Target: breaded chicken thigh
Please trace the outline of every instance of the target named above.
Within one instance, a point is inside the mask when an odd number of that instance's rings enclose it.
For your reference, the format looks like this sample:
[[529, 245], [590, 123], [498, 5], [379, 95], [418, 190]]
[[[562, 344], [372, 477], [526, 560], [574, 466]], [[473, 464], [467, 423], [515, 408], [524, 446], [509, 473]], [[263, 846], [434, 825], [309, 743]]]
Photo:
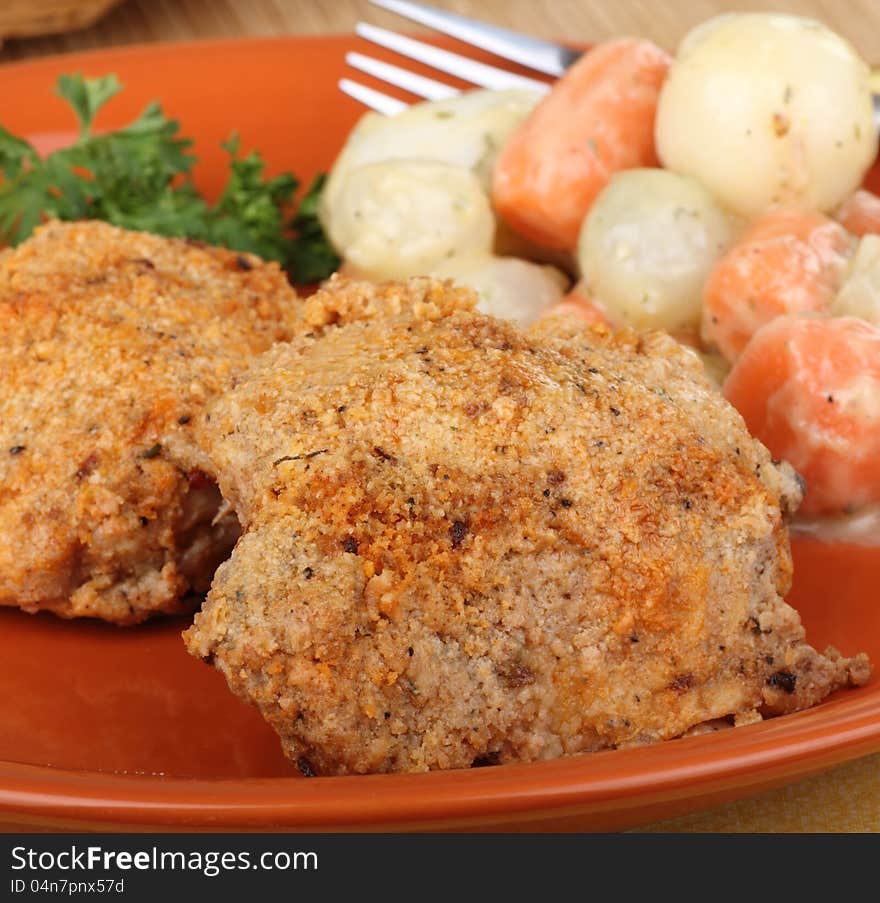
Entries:
[[249, 255], [123, 230], [97, 222], [43, 225], [28, 242], [0, 256], [0, 604], [32, 611], [47, 609], [65, 617], [90, 616], [124, 624], [191, 606], [186, 594], [207, 589], [217, 563], [228, 555], [239, 532], [234, 515], [216, 518], [221, 502], [216, 486], [198, 469], [183, 469], [165, 455], [169, 438], [185, 445], [202, 409], [254, 355], [287, 336], [300, 304], [279, 268]]
[[414, 771], [533, 760], [674, 738], [715, 718], [741, 722], [812, 705], [836, 688], [866, 680], [868, 663], [807, 646], [797, 613], [782, 600], [792, 579], [786, 518], [802, 496], [796, 475], [749, 435], [739, 415], [708, 384], [697, 361], [663, 334], [641, 337], [578, 329], [561, 336], [524, 333], [515, 326], [474, 312], [469, 293], [421, 278], [405, 285], [372, 286], [335, 281], [305, 305], [311, 332], [262, 356], [231, 392], [214, 403], [200, 439], [245, 530], [231, 558], [220, 567], [203, 609], [185, 636], [189, 650], [218, 666], [235, 693], [257, 706], [280, 736], [286, 755], [308, 774]]

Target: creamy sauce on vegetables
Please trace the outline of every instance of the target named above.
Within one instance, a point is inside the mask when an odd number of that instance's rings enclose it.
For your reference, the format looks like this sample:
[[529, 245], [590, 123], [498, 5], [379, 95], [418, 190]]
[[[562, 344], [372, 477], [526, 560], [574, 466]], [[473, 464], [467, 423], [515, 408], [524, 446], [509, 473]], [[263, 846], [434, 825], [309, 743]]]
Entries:
[[880, 547], [880, 505], [867, 507], [852, 515], [796, 517], [791, 526], [792, 537], [805, 536], [828, 542], [844, 543], [876, 547]]

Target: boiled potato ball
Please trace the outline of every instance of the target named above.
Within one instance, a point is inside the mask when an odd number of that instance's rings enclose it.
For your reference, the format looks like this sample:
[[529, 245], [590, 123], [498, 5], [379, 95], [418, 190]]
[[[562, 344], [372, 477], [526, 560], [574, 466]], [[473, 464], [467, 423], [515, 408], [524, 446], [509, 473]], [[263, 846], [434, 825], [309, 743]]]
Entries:
[[797, 205], [828, 212], [860, 185], [877, 152], [877, 133], [874, 121], [869, 67], [846, 40], [817, 21], [784, 14], [750, 13], [719, 16], [693, 29], [683, 41], [660, 94], [655, 130], [658, 155], [665, 168], [699, 179], [726, 208], [751, 219], [777, 203]]
[[587, 296], [597, 301], [615, 326], [628, 326], [641, 330], [662, 328], [674, 333], [694, 329], [700, 321], [702, 306], [702, 288], [714, 263], [729, 246], [735, 230], [731, 220], [702, 185], [690, 178], [660, 169], [634, 169], [615, 174], [592, 205], [579, 236], [578, 259]]

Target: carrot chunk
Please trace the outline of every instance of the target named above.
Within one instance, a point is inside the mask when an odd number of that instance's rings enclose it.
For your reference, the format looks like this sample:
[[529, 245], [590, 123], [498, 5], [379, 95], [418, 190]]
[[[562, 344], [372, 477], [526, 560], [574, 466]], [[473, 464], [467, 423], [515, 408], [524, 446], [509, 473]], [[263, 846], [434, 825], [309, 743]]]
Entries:
[[794, 209], [779, 209], [770, 212], [753, 224], [713, 268], [704, 288], [702, 334], [708, 344], [717, 348], [731, 362], [736, 360], [753, 334], [762, 326], [779, 315], [806, 311], [823, 312], [827, 310], [846, 275], [848, 261], [854, 250], [855, 240], [841, 225], [817, 212]]
[[851, 233], [859, 237], [869, 234], [880, 234], [880, 197], [869, 191], [860, 189], [848, 197], [838, 209], [835, 214], [837, 221]]
[[583, 220], [593, 200], [614, 172], [622, 169], [658, 165], [654, 144], [654, 121], [660, 89], [671, 60], [667, 53], [648, 41], [625, 39], [601, 44], [590, 51], [565, 74], [509, 140], [496, 163], [493, 186], [493, 201], [500, 216], [516, 231], [539, 245], [560, 250], [574, 250]]
[[850, 513], [868, 505], [880, 503], [880, 328], [853, 317], [829, 318], [785, 316], [776, 319], [755, 334], [730, 372], [723, 386], [723, 393], [742, 414], [751, 432], [769, 448], [774, 457], [787, 460], [805, 477], [807, 488], [801, 511], [808, 514]]
[[557, 302], [552, 304], [543, 311], [539, 318], [543, 320], [550, 317], [559, 316], [574, 316], [590, 325], [598, 324], [607, 326], [611, 324], [599, 306], [592, 302], [583, 290], [582, 286], [578, 284], [566, 295]]

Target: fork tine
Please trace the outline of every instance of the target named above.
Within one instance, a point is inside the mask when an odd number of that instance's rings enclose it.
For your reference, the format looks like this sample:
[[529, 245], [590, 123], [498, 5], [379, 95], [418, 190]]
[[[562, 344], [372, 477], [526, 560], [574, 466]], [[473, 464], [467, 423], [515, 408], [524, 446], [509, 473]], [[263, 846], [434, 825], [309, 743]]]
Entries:
[[550, 86], [544, 82], [511, 73], [441, 49], [378, 27], [359, 22], [355, 30], [358, 35], [383, 47], [479, 86], [496, 90], [502, 90], [518, 88], [546, 93]]
[[346, 61], [350, 66], [418, 96], [430, 100], [438, 100], [453, 97], [460, 93], [457, 89], [430, 78], [419, 75], [385, 62], [355, 52], [351, 52], [346, 55]]
[[371, 4], [384, 9], [507, 59], [549, 75], [559, 77], [580, 56], [578, 52], [551, 42], [538, 39], [423, 4], [406, 0], [370, 0]]
[[364, 105], [386, 116], [392, 116], [401, 112], [408, 107], [406, 103], [369, 87], [358, 83], [344, 77], [338, 82], [338, 86], [341, 91]]

